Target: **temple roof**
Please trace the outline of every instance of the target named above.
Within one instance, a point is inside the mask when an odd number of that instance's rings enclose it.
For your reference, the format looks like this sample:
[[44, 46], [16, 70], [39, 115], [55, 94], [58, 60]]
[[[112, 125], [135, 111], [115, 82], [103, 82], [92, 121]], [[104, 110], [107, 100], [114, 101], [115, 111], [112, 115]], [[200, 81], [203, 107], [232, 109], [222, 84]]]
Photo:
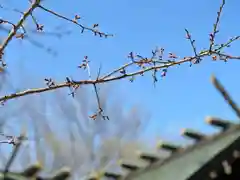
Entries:
[[233, 125], [232, 127], [225, 131], [215, 135], [205, 137], [205, 139], [198, 143], [182, 149], [177, 152], [174, 152], [170, 157], [151, 165], [136, 172], [130, 173], [126, 179], [139, 180], [143, 180], [156, 179], [160, 178], [163, 180], [176, 180], [176, 178], [179, 180], [185, 180], [198, 170], [214, 156], [237, 139], [240, 135], [240, 130], [239, 132], [240, 126], [238, 125]]

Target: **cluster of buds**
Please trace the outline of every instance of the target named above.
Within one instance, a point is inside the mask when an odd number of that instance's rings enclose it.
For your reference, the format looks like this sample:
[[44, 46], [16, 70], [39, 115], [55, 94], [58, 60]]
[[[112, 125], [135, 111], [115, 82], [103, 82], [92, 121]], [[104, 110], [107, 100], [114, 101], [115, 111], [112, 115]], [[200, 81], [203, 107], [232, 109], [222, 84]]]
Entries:
[[78, 84], [73, 83], [73, 81], [68, 77], [66, 77], [66, 83], [69, 84], [69, 88], [71, 92], [72, 93], [67, 94], [70, 95], [74, 98], [75, 96], [76, 90], [81, 86]]
[[163, 69], [161, 75], [161, 77], [165, 77], [167, 73], [167, 69]]
[[128, 54], [128, 58], [131, 58], [129, 59], [134, 60], [134, 54], [135, 53], [131, 52]]
[[17, 34], [14, 36], [18, 39], [22, 39], [26, 36], [25, 35], [24, 33], [21, 33]]
[[46, 84], [48, 87], [52, 87], [55, 86], [55, 81], [54, 83], [53, 79], [49, 78], [50, 79], [45, 78], [44, 81], [45, 79]]
[[156, 57], [157, 55], [162, 56], [164, 52], [164, 48], [159, 48], [161, 49], [157, 48], [153, 51], [152, 52], [153, 57]]
[[213, 61], [216, 61], [217, 60], [217, 56], [215, 55], [213, 55], [212, 58]]
[[186, 39], [191, 39], [191, 36], [188, 32], [186, 35]]
[[170, 52], [168, 57], [172, 59], [176, 59], [178, 57], [176, 55]]
[[88, 56], [84, 56], [84, 59], [82, 60], [82, 64], [79, 65], [78, 68], [83, 68], [85, 70], [87, 67], [90, 61], [88, 60]]
[[213, 44], [214, 40], [214, 36], [212, 32], [211, 34], [210, 32], [209, 37], [210, 42], [212, 42]]
[[22, 140], [28, 140], [28, 138], [26, 138], [22, 139], [21, 135], [20, 137], [16, 136], [6, 135], [2, 133], [0, 135], [4, 136], [6, 139], [1, 141], [0, 142], [1, 143], [5, 143], [10, 144], [14, 146], [18, 145], [21, 141]]
[[37, 30], [37, 31], [42, 32], [44, 27], [44, 25], [38, 24], [36, 24]]
[[90, 119], [95, 121], [95, 119], [96, 121], [98, 116], [102, 117], [103, 120], [109, 120], [109, 117], [105, 115], [103, 115], [103, 111], [100, 107], [98, 111], [99, 112], [92, 114], [94, 115], [90, 115], [89, 117]]
[[93, 28], [95, 28], [99, 26], [99, 24], [93, 24]]
[[82, 18], [78, 15], [76, 15], [75, 14], [74, 19], [73, 21], [77, 23], [77, 19], [78, 20]]

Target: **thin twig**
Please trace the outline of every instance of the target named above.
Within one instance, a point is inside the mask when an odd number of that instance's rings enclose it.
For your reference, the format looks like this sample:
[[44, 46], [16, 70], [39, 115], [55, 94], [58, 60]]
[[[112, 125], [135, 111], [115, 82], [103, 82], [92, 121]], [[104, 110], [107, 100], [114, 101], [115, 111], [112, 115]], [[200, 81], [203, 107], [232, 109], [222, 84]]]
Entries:
[[[189, 38], [190, 43], [194, 53], [195, 57], [198, 57], [197, 50], [195, 44], [195, 40], [193, 40], [191, 35], [187, 29], [185, 29], [186, 34], [187, 38], [188, 40]], [[197, 62], [195, 63], [199, 63], [200, 62], [200, 58], [197, 58], [196, 60]], [[191, 63], [190, 65], [192, 65]]]
[[217, 16], [215, 24], [213, 26], [213, 31], [210, 35], [210, 44], [209, 51], [212, 51], [213, 46], [215, 42], [215, 38], [217, 33], [218, 33], [219, 29], [218, 31], [218, 26], [220, 21], [220, 17], [222, 13], [223, 8], [225, 4], [225, 0], [222, 0], [222, 3], [220, 7], [218, 13], [217, 11]]
[[46, 8], [41, 5], [38, 5], [38, 7], [47, 12], [59, 18], [63, 19], [67, 21], [75, 24], [82, 28], [82, 33], [84, 30], [88, 30], [94, 33], [95, 35], [98, 34], [98, 35], [106, 37], [113, 36], [112, 34], [107, 34], [99, 31], [93, 28], [86, 27], [82, 25], [75, 20], [73, 20], [57, 13], [54, 11]]

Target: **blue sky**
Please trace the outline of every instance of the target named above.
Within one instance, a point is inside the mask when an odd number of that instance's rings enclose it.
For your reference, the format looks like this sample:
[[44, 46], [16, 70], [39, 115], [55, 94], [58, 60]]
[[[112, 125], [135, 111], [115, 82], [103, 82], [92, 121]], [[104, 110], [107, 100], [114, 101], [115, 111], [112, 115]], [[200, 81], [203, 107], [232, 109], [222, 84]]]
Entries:
[[[22, 66], [28, 73], [39, 78], [52, 77], [60, 80], [67, 76], [83, 79], [87, 78], [87, 74], [80, 72], [76, 67], [81, 61], [83, 56], [88, 55], [91, 62], [91, 70], [95, 72], [102, 63], [102, 72], [106, 73], [128, 61], [127, 56], [131, 50], [144, 56], [151, 56], [151, 52], [156, 46], [165, 48], [165, 52], [172, 52], [181, 57], [188, 56], [193, 54], [190, 44], [185, 38], [184, 28], [188, 28], [196, 42], [198, 50], [208, 46], [208, 35], [212, 29], [221, 0], [212, 1], [206, 0], [199, 1], [185, 0], [181, 1], [165, 0], [152, 0], [144, 1], [130, 0], [115, 1], [111, 0], [99, 1], [90, 0], [86, 1], [51, 1], [45, 0], [43, 5], [69, 17], [79, 14], [82, 18], [82, 22], [85, 26], [100, 23], [100, 29], [105, 32], [113, 33], [114, 37], [106, 39], [94, 37], [89, 31], [81, 35], [80, 29], [72, 24], [58, 20], [45, 12], [39, 10], [35, 13], [39, 21], [45, 25], [45, 29], [51, 31], [62, 30], [71, 30], [71, 35], [65, 35], [62, 39], [34, 36], [47, 47], [51, 47], [59, 53], [56, 57], [48, 54], [43, 50], [34, 47], [26, 41], [22, 42], [15, 40], [10, 45], [6, 53], [6, 57], [12, 77], [19, 83], [16, 77], [20, 75]], [[235, 115], [210, 83], [210, 75], [215, 74], [228, 89], [237, 102], [240, 102], [240, 97], [238, 93], [237, 77], [240, 73], [238, 69], [239, 62], [234, 60], [228, 63], [218, 62], [213, 62], [209, 59], [205, 59], [201, 64], [190, 68], [186, 65], [171, 68], [167, 76], [159, 81], [155, 89], [152, 84], [151, 73], [131, 84], [126, 80], [119, 81], [119, 92], [127, 98], [126, 104], [138, 103], [152, 115], [144, 135], [148, 140], [153, 140], [157, 137], [180, 141], [179, 132], [181, 128], [190, 127], [196, 128], [209, 133], [215, 130], [204, 124], [204, 118], [209, 115], [232, 119], [236, 119]], [[238, 35], [240, 28], [236, 20], [239, 14], [238, 8], [240, 4], [236, 1], [227, 1], [224, 10], [220, 26], [220, 32], [218, 36], [218, 42], [224, 42], [233, 36]], [[20, 9], [26, 9], [28, 5], [21, 2], [5, 1], [8, 6], [16, 6]], [[228, 52], [238, 55], [239, 44], [235, 42]], [[16, 15], [11, 17], [14, 21], [20, 18]], [[42, 85], [41, 83], [33, 82], [37, 87]], [[7, 12], [3, 12], [3, 17], [7, 17]]]

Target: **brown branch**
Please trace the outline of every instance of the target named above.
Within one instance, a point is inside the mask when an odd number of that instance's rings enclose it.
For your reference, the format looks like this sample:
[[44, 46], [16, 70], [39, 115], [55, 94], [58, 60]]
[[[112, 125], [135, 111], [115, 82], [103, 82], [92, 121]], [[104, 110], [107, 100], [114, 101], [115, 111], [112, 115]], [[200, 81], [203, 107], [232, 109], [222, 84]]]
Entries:
[[150, 59], [144, 59], [137, 61], [133, 61], [122, 66], [104, 76], [99, 78], [99, 77], [95, 80], [88, 80], [74, 81], [76, 80], [67, 81], [63, 83], [56, 84], [42, 88], [32, 89], [26, 90], [21, 92], [15, 93], [1, 97], [0, 98], [0, 102], [5, 102], [8, 100], [20, 97], [27, 95], [45, 92], [54, 90], [67, 87], [72, 87], [76, 86], [78, 87], [82, 85], [94, 85], [123, 79], [136, 76], [137, 75], [142, 75], [147, 72], [155, 70], [164, 69], [177, 65], [179, 65], [188, 62], [192, 62], [192, 61], [197, 59], [198, 58], [202, 58], [210, 55], [215, 54], [219, 56], [224, 57], [227, 59], [239, 59], [240, 61], [240, 56], [232, 56], [213, 51], [211, 52], [206, 51], [206, 52], [197, 55], [197, 58], [196, 56], [180, 59], [182, 60], [176, 61], [171, 61], [167, 63], [167, 61], [162, 64], [160, 61], [160, 65], [155, 65], [155, 64], [149, 67], [129, 73], [124, 72], [126, 73], [116, 76], [112, 76], [115, 74], [120, 71], [126, 67], [131, 66], [129, 65], [137, 64], [140, 62], [144, 62], [148, 64], [150, 64], [148, 63], [154, 60]]
[[[191, 58], [186, 58], [178, 61], [176, 62], [170, 62], [172, 63], [156, 66], [154, 66], [144, 69], [134, 72], [127, 74], [120, 75], [115, 77], [109, 77], [109, 74], [104, 76], [101, 78], [94, 80], [89, 80], [75, 81], [73, 80], [58, 84], [54, 84], [54, 85], [42, 88], [35, 89], [31, 89], [16, 93], [15, 93], [1, 97], [0, 98], [0, 102], [4, 102], [8, 100], [20, 97], [27, 95], [45, 92], [54, 90], [62, 88], [69, 87], [76, 85], [80, 86], [83, 85], [90, 85], [106, 83], [107, 82], [119, 80], [134, 76], [143, 74], [143, 73], [154, 70], [155, 69], [159, 69], [166, 68], [187, 62], [191, 61], [196, 58], [194, 57], [189, 57]], [[200, 55], [203, 56], [207, 56], [205, 55]]]
[[19, 28], [23, 26], [23, 23], [32, 12], [35, 8], [37, 8], [40, 2], [40, 0], [35, 0], [30, 7], [23, 15], [21, 19], [19, 21], [11, 30], [7, 38], [5, 39], [0, 47], [0, 60], [2, 61], [2, 65], [4, 66], [6, 65], [2, 60], [2, 58], [1, 58], [4, 53], [4, 50], [12, 39], [16, 34]]
[[82, 32], [84, 32], [84, 30], [88, 30], [92, 32], [96, 35], [99, 35], [100, 37], [104, 36], [105, 37], [113, 36], [112, 34], [108, 34], [101, 32], [94, 28], [92, 28], [86, 27], [77, 22], [77, 19], [80, 19], [80, 17], [76, 18], [73, 20], [62, 15], [58, 13], [57, 13], [54, 11], [46, 8], [41, 5], [38, 5], [38, 7], [47, 12], [61, 19], [63, 19], [69, 22], [73, 23], [77, 25], [81, 28], [82, 28]]

